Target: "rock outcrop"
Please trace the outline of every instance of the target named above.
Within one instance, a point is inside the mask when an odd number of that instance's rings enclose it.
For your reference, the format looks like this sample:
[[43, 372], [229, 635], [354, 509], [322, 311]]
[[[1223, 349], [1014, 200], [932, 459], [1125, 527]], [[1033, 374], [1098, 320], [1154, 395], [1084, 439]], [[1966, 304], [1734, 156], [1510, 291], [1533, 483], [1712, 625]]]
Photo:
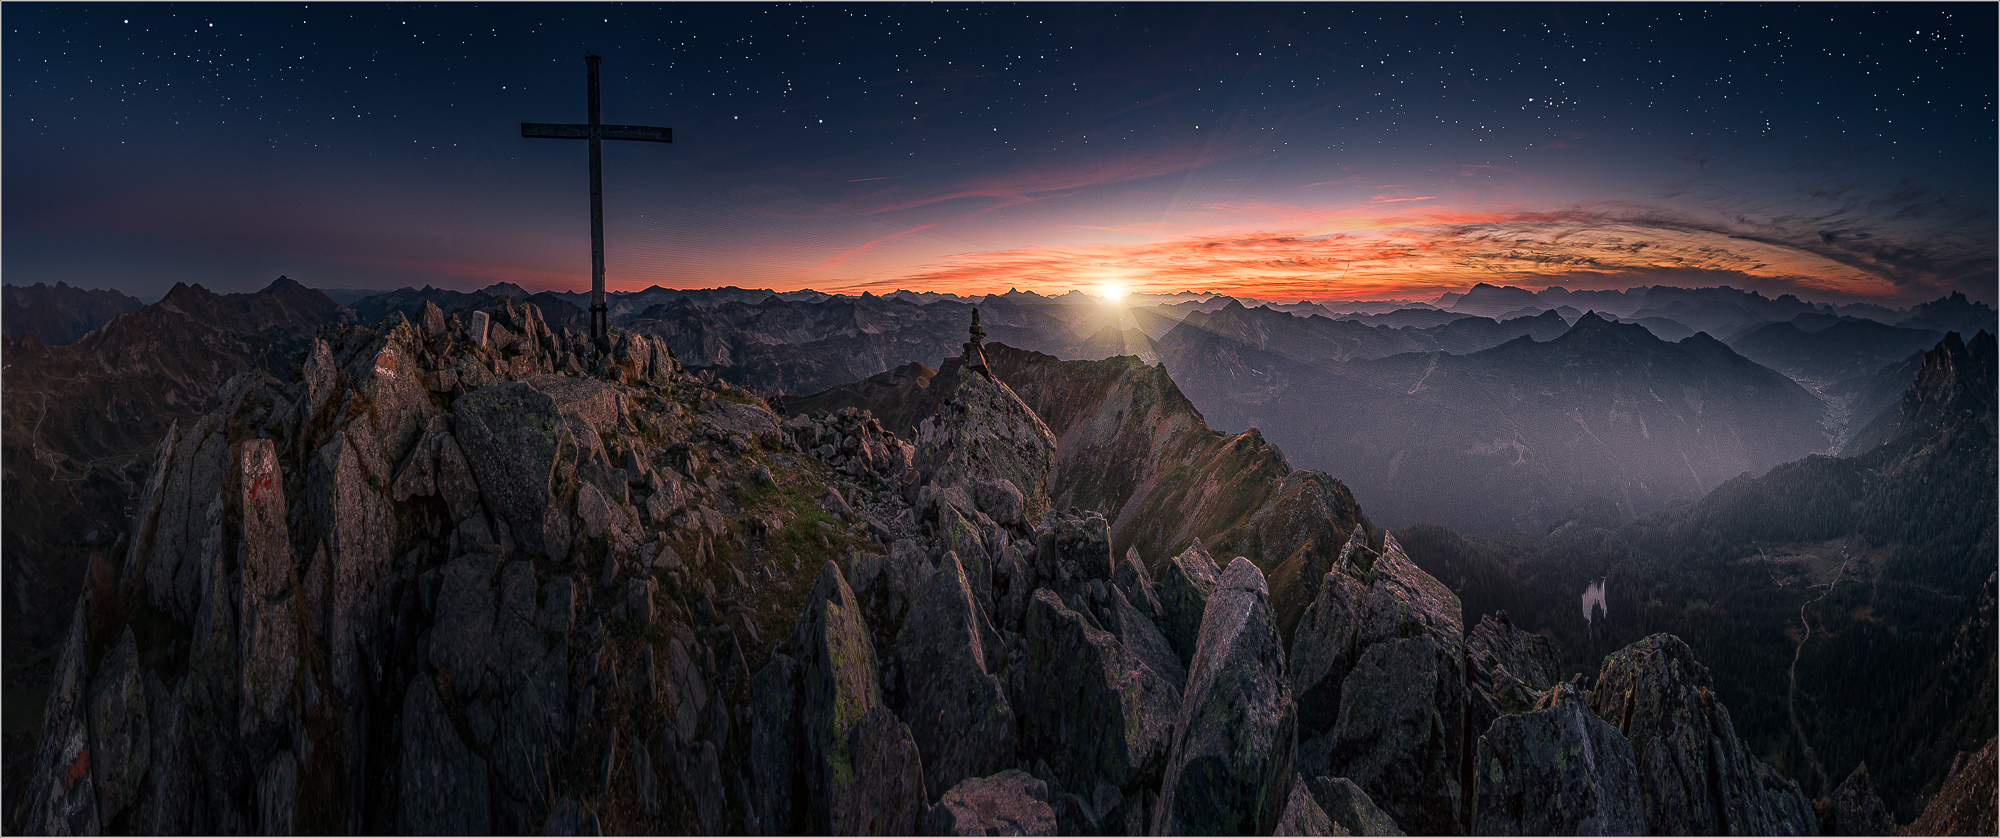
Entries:
[[[823, 566], [791, 639], [788, 656], [778, 655], [757, 678], [753, 741], [767, 743], [760, 751], [788, 760], [752, 763], [753, 793], [760, 800], [785, 799], [800, 789], [807, 799], [789, 801], [789, 807], [771, 807], [762, 828], [778, 835], [810, 830], [824, 834], [905, 834], [913, 832], [925, 810], [923, 768], [909, 730], [882, 705], [876, 653], [854, 595], [837, 566], [830, 562]], [[803, 822], [792, 819], [799, 810], [813, 815]]]
[[1827, 799], [1819, 824], [1820, 834], [1831, 836], [1885, 835], [1893, 833], [1896, 825], [1884, 804], [1877, 796], [1865, 764], [1858, 765]]
[[968, 491], [985, 482], [988, 494], [1003, 497], [1018, 495], [1021, 499], [1020, 518], [1028, 524], [1037, 523], [1050, 507], [1049, 491], [1055, 465], [1056, 439], [1047, 426], [1008, 386], [988, 370], [979, 344], [981, 333], [976, 331], [962, 358], [965, 372], [939, 385], [937, 412], [919, 424], [914, 435], [914, 463], [921, 482], [947, 488], [962, 486]]
[[1588, 699], [1591, 708], [1631, 742], [1644, 794], [1645, 831], [1649, 834], [1726, 834], [1803, 835], [1816, 833], [1812, 811], [1797, 785], [1749, 754], [1736, 735], [1727, 710], [1715, 695], [1707, 672], [1684, 643], [1671, 635], [1655, 634], [1608, 656]]
[[1639, 774], [1631, 743], [1589, 709], [1575, 688], [1565, 684], [1547, 695], [1549, 706], [1523, 713], [1502, 715], [1480, 736], [1474, 768], [1477, 796], [1472, 833], [1482, 835], [1646, 835]]
[[1264, 834], [1277, 828], [1293, 795], [1297, 718], [1283, 650], [1263, 573], [1245, 558], [1238, 557], [1225, 570], [1208, 602], [1162, 785], [1160, 807], [1154, 826], [1155, 834]]
[[1301, 775], [1346, 777], [1354, 782], [1404, 829], [1417, 833], [1446, 834], [1456, 831], [1462, 791], [1459, 771], [1464, 727], [1464, 639], [1459, 601], [1453, 593], [1412, 564], [1392, 537], [1385, 534], [1381, 552], [1368, 563], [1357, 549], [1322, 579], [1316, 599], [1302, 617], [1291, 651], [1291, 680], [1298, 703], [1299, 766]]
[[919, 594], [899, 633], [897, 650], [901, 671], [908, 674], [903, 715], [924, 758], [925, 785], [941, 794], [968, 779], [986, 776], [1009, 766], [1016, 748], [1016, 719], [1000, 680], [988, 664], [979, 624], [985, 619], [975, 599], [964, 568], [955, 555], [948, 552]]
[[986, 836], [990, 835], [1053, 836], [1058, 834], [1056, 816], [1049, 804], [1047, 784], [1022, 771], [1009, 769], [989, 777], [969, 778], [948, 790], [937, 805], [931, 808], [924, 823], [924, 834], [940, 836]]
[[[931, 453], [896, 438], [865, 410], [779, 417], [755, 394], [682, 370], [658, 342], [627, 333], [601, 354], [575, 334], [550, 332], [534, 307], [496, 296], [467, 321], [420, 300], [415, 321], [393, 313], [372, 326], [329, 330], [303, 354], [292, 382], [253, 372], [228, 381], [216, 410], [172, 431], [158, 446], [120, 566], [98, 562], [72, 613], [18, 822], [29, 832], [1121, 834], [1148, 832], [1358, 834], [1459, 831], [1470, 794], [1497, 830], [1616, 831], [1633, 822], [1626, 767], [1676, 781], [1689, 744], [1740, 755], [1725, 715], [1644, 727], [1629, 743], [1572, 693], [1551, 693], [1554, 666], [1542, 642], [1495, 618], [1464, 635], [1457, 600], [1385, 538], [1378, 552], [1356, 521], [1318, 521], [1313, 539], [1339, 531], [1340, 561], [1295, 548], [1274, 564], [1309, 599], [1288, 656], [1283, 602], [1258, 559], [1237, 555], [1221, 570], [1198, 540], [1153, 567], [1138, 547], [1115, 553], [1117, 523], [1100, 511], [1046, 508], [1047, 431], [969, 347], [960, 365], [975, 391], [925, 417]], [[1655, 673], [1621, 652], [1591, 699], [1634, 693], [1645, 707], [1673, 705], [1691, 661]], [[1760, 765], [1727, 768], [1775, 790], [1786, 782]], [[1287, 516], [1333, 516], [1315, 506], [1278, 504]], [[1646, 764], [1636, 743], [1673, 756]], [[1760, 797], [1775, 812], [1803, 798]]]

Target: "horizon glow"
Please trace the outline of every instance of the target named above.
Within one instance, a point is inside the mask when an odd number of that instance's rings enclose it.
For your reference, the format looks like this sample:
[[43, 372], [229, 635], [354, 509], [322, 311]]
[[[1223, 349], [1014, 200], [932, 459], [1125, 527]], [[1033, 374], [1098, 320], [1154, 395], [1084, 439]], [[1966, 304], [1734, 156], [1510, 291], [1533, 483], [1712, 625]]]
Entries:
[[509, 281], [533, 291], [587, 289], [590, 264], [582, 145], [521, 139], [520, 121], [582, 121], [582, 53], [604, 55], [605, 122], [673, 126], [675, 144], [606, 143], [607, 289], [738, 287], [831, 292], [1067, 293], [1207, 291], [1263, 299], [1427, 298], [1482, 282], [1523, 287], [1731, 286], [1829, 301], [1908, 305], [1955, 291], [1996, 303], [1995, 7], [1838, 4], [1790, 11], [1731, 5], [1559, 7], [1299, 4], [1100, 6], [447, 5], [442, 8], [242, 5], [113, 7], [84, 3], [9, 8], [4, 265], [8, 278], [158, 294], [177, 281], [250, 291], [283, 274], [325, 288], [478, 287]]

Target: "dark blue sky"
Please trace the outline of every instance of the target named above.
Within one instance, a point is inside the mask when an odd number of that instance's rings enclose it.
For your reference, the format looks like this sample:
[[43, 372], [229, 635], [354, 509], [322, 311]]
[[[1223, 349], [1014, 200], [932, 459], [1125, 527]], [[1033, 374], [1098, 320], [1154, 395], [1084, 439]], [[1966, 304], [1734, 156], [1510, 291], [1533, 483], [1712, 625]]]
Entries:
[[319, 287], [478, 286], [505, 279], [536, 289], [589, 283], [584, 144], [520, 138], [520, 121], [583, 121], [583, 54], [603, 55], [605, 121], [673, 126], [675, 144], [607, 143], [606, 199], [611, 287], [734, 285], [832, 290], [907, 287], [966, 292], [1103, 286], [1228, 290], [1268, 297], [1423, 297], [1478, 281], [1581, 287], [1725, 283], [1827, 299], [1924, 300], [1953, 289], [1994, 301], [1996, 6], [1992, 4], [1669, 5], [681, 5], [7, 4], [4, 9], [4, 267], [8, 283], [55, 281], [155, 295], [177, 280], [229, 291], [259, 287], [281, 272]]

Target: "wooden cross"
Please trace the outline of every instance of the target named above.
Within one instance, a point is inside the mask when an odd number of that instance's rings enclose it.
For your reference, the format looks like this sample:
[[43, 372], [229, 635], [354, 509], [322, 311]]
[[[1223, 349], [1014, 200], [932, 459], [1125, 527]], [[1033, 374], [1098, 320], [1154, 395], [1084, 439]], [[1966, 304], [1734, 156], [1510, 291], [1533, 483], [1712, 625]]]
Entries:
[[523, 123], [521, 129], [523, 138], [587, 139], [589, 143], [589, 158], [592, 258], [592, 298], [590, 327], [592, 340], [603, 348], [608, 348], [608, 333], [604, 262], [601, 140], [624, 140], [672, 143], [672, 129], [660, 127], [601, 124], [600, 116], [600, 56], [586, 55], [588, 123], [582, 124]]

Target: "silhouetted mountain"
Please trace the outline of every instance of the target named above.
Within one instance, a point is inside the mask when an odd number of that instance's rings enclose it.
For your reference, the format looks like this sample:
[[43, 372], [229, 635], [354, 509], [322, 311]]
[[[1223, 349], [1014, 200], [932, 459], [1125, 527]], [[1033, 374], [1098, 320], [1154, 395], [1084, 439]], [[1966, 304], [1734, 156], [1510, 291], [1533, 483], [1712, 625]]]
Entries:
[[1165, 365], [1212, 424], [1224, 428], [1258, 427], [1302, 464], [1340, 475], [1378, 520], [1399, 523], [1433, 521], [1476, 532], [1539, 532], [1577, 501], [1593, 495], [1613, 499], [1629, 517], [1693, 498], [1744, 471], [1759, 471], [1826, 447], [1818, 401], [1795, 384], [1702, 334], [1669, 345], [1637, 325], [1615, 324], [1589, 313], [1558, 338], [1544, 343], [1525, 337], [1473, 354], [1428, 353], [1312, 366], [1185, 324], [1159, 342]]
[[1943, 336], [1940, 332], [1892, 326], [1861, 318], [1838, 318], [1808, 313], [1793, 321], [1764, 325], [1729, 341], [1731, 348], [1754, 361], [1777, 370], [1803, 383], [1826, 384], [1853, 378], [1870, 377], [1880, 369], [1936, 343]]
[[1248, 308], [1233, 300], [1215, 312], [1191, 312], [1178, 328], [1198, 329], [1247, 344], [1298, 361], [1314, 363], [1329, 359], [1337, 361], [1385, 357], [1408, 352], [1441, 351], [1463, 354], [1488, 348], [1525, 335], [1545, 341], [1563, 333], [1569, 325], [1553, 311], [1502, 321], [1473, 316], [1458, 316], [1438, 326], [1405, 328], [1371, 327], [1352, 320], [1334, 320], [1318, 316], [1302, 317], [1262, 307]]
[[114, 290], [87, 290], [73, 287], [59, 281], [52, 287], [42, 283], [26, 286], [4, 285], [4, 298], [0, 298], [0, 311], [4, 311], [4, 335], [11, 338], [19, 338], [30, 331], [44, 344], [54, 346], [72, 343], [88, 332], [101, 327], [119, 314], [136, 312], [145, 306], [141, 301]]
[[1525, 307], [1537, 309], [1542, 308], [1535, 293], [1514, 286], [1496, 286], [1483, 282], [1477, 284], [1449, 304], [1451, 311], [1492, 317], [1505, 314]]
[[1990, 333], [2000, 332], [2000, 313], [1983, 303], [1972, 303], [1962, 293], [1954, 291], [1947, 296], [1914, 307], [1909, 317], [1896, 324], [1905, 328], [1943, 332], [1957, 332], [1962, 335], [1972, 335], [1982, 331]]
[[1433, 308], [1405, 308], [1377, 314], [1342, 314], [1333, 319], [1344, 321], [1349, 321], [1372, 327], [1378, 326], [1390, 328], [1426, 328], [1452, 322], [1473, 315]]
[[1643, 317], [1633, 321], [1645, 327], [1662, 341], [1677, 342], [1693, 335], [1695, 330], [1681, 323], [1662, 317]]
[[214, 295], [198, 285], [177, 284], [161, 301], [115, 320], [71, 345], [48, 347], [33, 336], [5, 340], [6, 396], [4, 403], [4, 571], [8, 684], [26, 676], [18, 667], [43, 672], [52, 660], [39, 654], [59, 639], [69, 606], [39, 594], [50, 590], [73, 591], [82, 577], [88, 555], [110, 551], [125, 532], [127, 506], [138, 493], [160, 437], [175, 423], [184, 425], [214, 407], [218, 386], [234, 374], [256, 368], [287, 379], [296, 357], [322, 326], [352, 322], [354, 315], [319, 292], [282, 277], [257, 293]]

